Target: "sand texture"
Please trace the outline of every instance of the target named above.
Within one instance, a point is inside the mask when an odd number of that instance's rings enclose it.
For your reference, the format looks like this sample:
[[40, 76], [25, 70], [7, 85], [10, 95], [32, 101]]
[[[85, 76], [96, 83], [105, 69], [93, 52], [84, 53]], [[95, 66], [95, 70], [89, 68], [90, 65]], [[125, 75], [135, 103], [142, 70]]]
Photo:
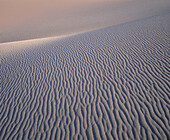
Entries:
[[170, 37], [170, 11], [169, 13], [126, 23], [101, 29], [61, 38], [52, 38], [10, 43], [1, 43], [0, 48], [0, 139], [76, 139], [135, 139], [170, 139]]

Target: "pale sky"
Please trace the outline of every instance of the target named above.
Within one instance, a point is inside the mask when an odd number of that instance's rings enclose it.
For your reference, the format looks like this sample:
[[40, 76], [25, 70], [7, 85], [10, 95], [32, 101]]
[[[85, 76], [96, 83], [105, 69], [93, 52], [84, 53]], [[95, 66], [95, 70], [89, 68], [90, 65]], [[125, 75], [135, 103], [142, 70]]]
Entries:
[[72, 33], [81, 32], [105, 27], [122, 23], [131, 21], [137, 19], [159, 14], [168, 11], [170, 8], [170, 0], [0, 0], [0, 43], [3, 42], [19, 40], [46, 37], [53, 36], [64, 35]]
[[[40, 18], [48, 14], [54, 13], [55, 12], [57, 14], [63, 14], [66, 12], [72, 11], [79, 8], [89, 6], [98, 3], [111, 1], [115, 2], [119, 0], [5, 0], [0, 0], [0, 21], [1, 19], [0, 25], [0, 29], [1, 27], [5, 28], [7, 27], [8, 28], [13, 25], [18, 24], [25, 21], [30, 20], [37, 18]], [[118, 1], [126, 1], [124, 0], [120, 0]]]

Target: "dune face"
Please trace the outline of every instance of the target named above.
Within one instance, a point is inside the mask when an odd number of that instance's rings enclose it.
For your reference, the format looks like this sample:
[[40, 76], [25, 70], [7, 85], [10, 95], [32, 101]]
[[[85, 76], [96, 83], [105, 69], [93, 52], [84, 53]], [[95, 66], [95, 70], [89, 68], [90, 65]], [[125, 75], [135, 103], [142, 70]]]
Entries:
[[[1, 58], [0, 65], [0, 139], [97, 139], [169, 139], [170, 135], [169, 113], [170, 105], [169, 95], [170, 91], [170, 76], [170, 39], [169, 41], [170, 30], [169, 26], [170, 20], [170, 13], [135, 21], [110, 27], [58, 39], [53, 38], [49, 38], [45, 40], [37, 40], [0, 44], [0, 51]], [[15, 50], [15, 47], [22, 48]], [[3, 52], [1, 48], [6, 48]]]
[[51, 0], [47, 1], [43, 0], [2, 0], [0, 3], [0, 43], [5, 42], [17, 41], [31, 39], [46, 37], [57, 36], [69, 34], [91, 30], [105, 27], [122, 23], [158, 14], [163, 13], [170, 9], [170, 0], [80, 0]]

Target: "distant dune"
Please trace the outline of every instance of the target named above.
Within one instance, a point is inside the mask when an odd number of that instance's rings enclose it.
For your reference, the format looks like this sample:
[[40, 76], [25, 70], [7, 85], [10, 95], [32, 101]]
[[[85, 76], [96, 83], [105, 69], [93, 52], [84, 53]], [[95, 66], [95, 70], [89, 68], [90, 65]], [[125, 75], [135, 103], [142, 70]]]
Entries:
[[60, 38], [53, 38], [39, 39], [9, 43], [1, 43], [0, 48], [0, 139], [98, 139], [170, 139], [170, 111], [169, 113], [170, 106], [170, 42], [169, 38], [170, 32], [170, 12], [159, 16], [155, 16], [101, 29]]
[[1, 0], [0, 5], [0, 43], [7, 42], [24, 40], [64, 35], [81, 32], [85, 32], [96, 29], [102, 28], [127, 22], [134, 20], [156, 15], [167, 12], [170, 8], [170, 0]]

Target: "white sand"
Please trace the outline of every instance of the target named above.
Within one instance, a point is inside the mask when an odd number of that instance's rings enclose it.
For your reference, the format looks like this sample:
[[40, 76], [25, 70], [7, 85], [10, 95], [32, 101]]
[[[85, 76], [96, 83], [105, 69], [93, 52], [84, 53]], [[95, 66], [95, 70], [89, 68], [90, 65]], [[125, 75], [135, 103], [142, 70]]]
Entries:
[[49, 37], [53, 36], [57, 36], [92, 30], [122, 23], [142, 18], [160, 14], [166, 12], [170, 9], [170, 0], [1, 0], [0, 5], [0, 43], [4, 42], [17, 41], [31, 39]]
[[169, 122], [170, 112], [170, 101], [169, 97], [170, 89], [170, 41], [169, 37], [170, 33], [170, 11], [169, 13], [144, 19], [109, 27], [98, 30], [75, 35], [58, 39], [54, 38], [43, 39], [1, 44], [0, 51], [0, 139], [79, 139], [166, 139], [170, 139], [170, 126]]

